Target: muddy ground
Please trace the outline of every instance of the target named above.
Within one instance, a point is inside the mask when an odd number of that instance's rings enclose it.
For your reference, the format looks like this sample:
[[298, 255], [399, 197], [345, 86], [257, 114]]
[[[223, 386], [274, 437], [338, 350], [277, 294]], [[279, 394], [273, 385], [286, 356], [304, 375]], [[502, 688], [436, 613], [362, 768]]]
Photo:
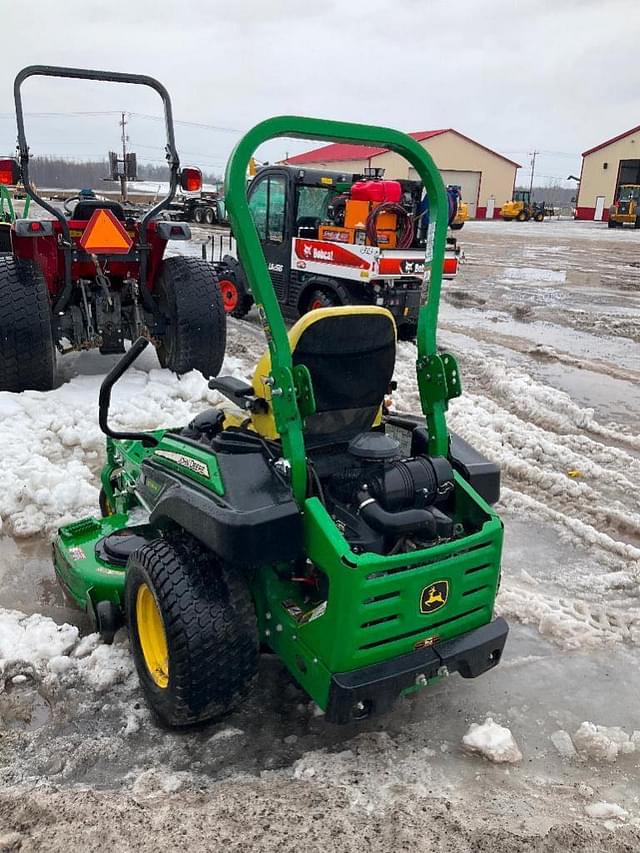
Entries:
[[[144, 707], [123, 634], [112, 649], [81, 647], [73, 636], [61, 657], [70, 663], [3, 661], [4, 690], [0, 694], [0, 849], [218, 850], [631, 851], [640, 843], [639, 720], [640, 434], [640, 266], [636, 232], [610, 231], [598, 224], [553, 221], [542, 223], [468, 223], [459, 235], [468, 259], [455, 282], [445, 286], [439, 342], [459, 356], [466, 394], [451, 405], [450, 425], [503, 466], [502, 514], [507, 529], [499, 611], [513, 626], [502, 666], [475, 682], [454, 677], [399, 703], [393, 713], [357, 726], [329, 726], [272, 657], [263, 659], [258, 687], [248, 704], [222, 723], [180, 735], [160, 729]], [[60, 521], [92, 511], [103, 448], [95, 417], [96, 387], [113, 360], [88, 354], [64, 360], [60, 389], [19, 402], [0, 394], [0, 439], [8, 466], [0, 502], [0, 607], [37, 615], [24, 632], [43, 631], [40, 616], [88, 630], [76, 612], [66, 607], [53, 580], [48, 551], [51, 534]], [[154, 354], [146, 353], [140, 369], [131, 375], [116, 413], [120, 423], [146, 427], [185, 419], [212, 399], [202, 380], [192, 375], [180, 384], [158, 369]], [[515, 765], [496, 765], [461, 748], [468, 726], [489, 716], [511, 729], [524, 758]], [[227, 369], [247, 376], [262, 348], [261, 334], [252, 314], [246, 322], [230, 321]], [[413, 345], [398, 346], [398, 408], [417, 410]], [[604, 729], [587, 745], [574, 737], [585, 720]]]

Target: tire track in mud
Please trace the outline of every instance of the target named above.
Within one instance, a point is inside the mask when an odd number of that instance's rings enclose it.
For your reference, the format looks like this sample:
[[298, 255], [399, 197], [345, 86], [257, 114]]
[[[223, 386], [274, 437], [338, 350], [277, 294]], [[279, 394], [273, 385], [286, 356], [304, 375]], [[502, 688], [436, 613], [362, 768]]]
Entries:
[[[592, 372], [610, 378], [614, 378], [640, 385], [640, 372], [629, 368], [620, 367], [607, 361], [582, 358], [546, 345], [534, 345], [528, 339], [497, 332], [492, 329], [490, 336], [483, 330], [464, 325], [445, 321], [441, 321], [440, 328], [444, 331], [463, 335], [483, 343], [489, 342], [530, 357], [553, 361]], [[636, 435], [633, 446], [640, 449], [640, 438]], [[638, 334], [640, 339], [640, 326]]]

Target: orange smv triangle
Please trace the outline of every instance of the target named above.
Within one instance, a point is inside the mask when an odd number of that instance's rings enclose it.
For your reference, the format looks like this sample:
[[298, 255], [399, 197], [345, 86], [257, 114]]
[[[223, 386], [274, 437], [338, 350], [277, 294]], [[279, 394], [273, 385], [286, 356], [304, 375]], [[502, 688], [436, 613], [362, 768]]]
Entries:
[[79, 245], [86, 251], [93, 254], [125, 254], [129, 252], [133, 244], [127, 232], [111, 210], [98, 208], [94, 211], [79, 241]]

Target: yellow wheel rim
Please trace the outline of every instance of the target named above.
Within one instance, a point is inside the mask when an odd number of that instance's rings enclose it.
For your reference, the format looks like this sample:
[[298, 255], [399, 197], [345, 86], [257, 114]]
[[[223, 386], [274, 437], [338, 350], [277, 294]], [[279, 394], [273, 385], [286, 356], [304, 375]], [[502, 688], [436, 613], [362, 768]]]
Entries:
[[136, 600], [136, 620], [138, 634], [146, 666], [150, 676], [156, 685], [161, 688], [167, 688], [169, 680], [168, 650], [162, 618], [154, 596], [149, 587], [144, 583], [138, 588]]

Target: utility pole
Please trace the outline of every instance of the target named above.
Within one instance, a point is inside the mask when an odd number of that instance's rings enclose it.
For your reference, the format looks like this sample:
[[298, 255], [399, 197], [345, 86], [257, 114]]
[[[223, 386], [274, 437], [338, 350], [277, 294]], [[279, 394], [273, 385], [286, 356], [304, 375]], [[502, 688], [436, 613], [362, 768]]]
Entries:
[[530, 188], [529, 192], [530, 196], [530, 201], [533, 188], [534, 177], [535, 171], [535, 165], [536, 157], [540, 152], [534, 150], [531, 154], [532, 159], [531, 162], [531, 169]]
[[122, 111], [120, 124], [122, 129], [121, 139], [122, 141], [122, 148], [123, 168], [120, 180], [121, 180], [121, 195], [123, 203], [127, 201], [127, 187], [126, 168], [127, 156], [126, 145], [127, 141], [126, 128], [126, 113]]

